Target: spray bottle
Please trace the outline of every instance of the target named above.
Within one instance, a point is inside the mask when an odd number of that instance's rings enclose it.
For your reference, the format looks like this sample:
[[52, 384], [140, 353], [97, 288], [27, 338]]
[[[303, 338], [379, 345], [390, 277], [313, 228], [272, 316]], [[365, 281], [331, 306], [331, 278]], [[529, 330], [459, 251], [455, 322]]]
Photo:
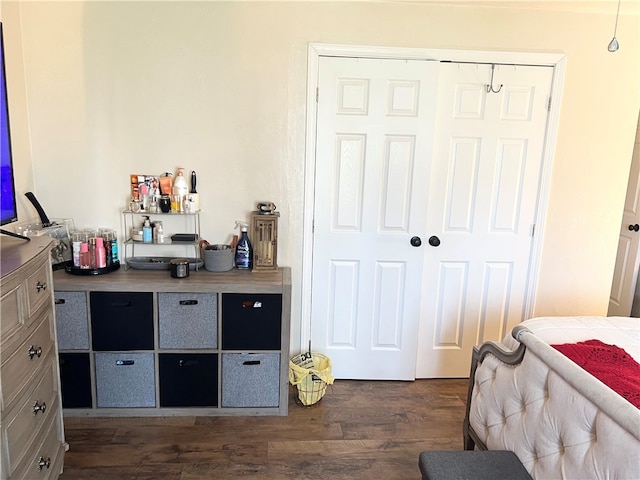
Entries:
[[235, 259], [235, 264], [238, 269], [252, 269], [253, 249], [248, 237], [247, 231], [249, 226], [246, 222], [236, 221], [236, 228], [240, 228], [241, 235], [236, 246]]

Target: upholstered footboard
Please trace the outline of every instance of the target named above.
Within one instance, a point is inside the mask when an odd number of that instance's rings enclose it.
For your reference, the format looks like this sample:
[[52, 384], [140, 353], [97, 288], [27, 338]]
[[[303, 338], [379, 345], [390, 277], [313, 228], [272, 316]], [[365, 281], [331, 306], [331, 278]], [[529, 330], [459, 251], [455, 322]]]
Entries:
[[520, 344], [516, 351], [505, 349], [504, 345], [490, 342], [475, 348], [472, 363], [467, 412], [464, 424], [465, 449], [509, 450], [514, 452], [535, 479], [596, 478], [640, 479], [640, 410], [525, 328], [521, 326], [514, 329], [513, 336]]

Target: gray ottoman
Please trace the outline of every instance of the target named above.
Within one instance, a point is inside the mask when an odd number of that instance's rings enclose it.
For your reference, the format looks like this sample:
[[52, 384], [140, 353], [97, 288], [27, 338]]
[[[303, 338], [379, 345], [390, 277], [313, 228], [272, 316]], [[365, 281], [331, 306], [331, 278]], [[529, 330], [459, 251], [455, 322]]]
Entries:
[[514, 453], [510, 451], [498, 451], [486, 450], [482, 451], [469, 450], [465, 451], [425, 451], [419, 454], [419, 466], [423, 480], [499, 480], [503, 479], [514, 480], [532, 480], [532, 478]]

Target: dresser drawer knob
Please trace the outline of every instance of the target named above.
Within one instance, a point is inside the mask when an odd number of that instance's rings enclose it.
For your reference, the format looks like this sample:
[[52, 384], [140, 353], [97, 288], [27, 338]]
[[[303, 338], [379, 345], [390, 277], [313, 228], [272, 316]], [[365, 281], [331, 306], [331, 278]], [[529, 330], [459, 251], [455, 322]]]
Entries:
[[41, 347], [37, 347], [37, 350], [33, 345], [31, 346], [30, 347], [28, 353], [30, 360], [32, 360], [34, 356], [41, 357], [42, 353], [42, 349]]
[[36, 401], [33, 406], [33, 411], [34, 415], [37, 415], [39, 411], [40, 412], [45, 413], [46, 409], [46, 402], [42, 402], [42, 404], [41, 404], [37, 401]]
[[36, 284], [36, 288], [37, 292], [39, 292], [47, 289], [47, 285], [46, 283], [42, 283], [38, 281]]
[[50, 467], [51, 461], [50, 457], [45, 458], [41, 456], [38, 461], [38, 469], [41, 470], [46, 467], [47, 469]]

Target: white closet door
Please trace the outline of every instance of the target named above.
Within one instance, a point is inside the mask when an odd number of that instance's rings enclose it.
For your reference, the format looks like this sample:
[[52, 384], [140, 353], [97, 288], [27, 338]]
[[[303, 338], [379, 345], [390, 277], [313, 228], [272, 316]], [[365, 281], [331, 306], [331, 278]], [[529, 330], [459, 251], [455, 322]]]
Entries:
[[425, 208], [434, 124], [437, 62], [322, 57], [320, 61], [314, 229], [312, 297], [312, 349], [326, 353], [332, 358], [334, 375], [339, 378], [370, 379], [415, 379], [415, 373], [424, 247], [411, 246], [411, 238], [425, 231]]
[[440, 69], [434, 155], [430, 177], [426, 237], [438, 237], [439, 246], [426, 246], [423, 285], [423, 312], [417, 362], [417, 378], [468, 376], [472, 346], [487, 340], [501, 340], [523, 317], [524, 302], [528, 285], [529, 268], [553, 69], [549, 67], [496, 65], [493, 74], [493, 89], [499, 93], [487, 92], [486, 87], [492, 78], [490, 65], [443, 63]]

